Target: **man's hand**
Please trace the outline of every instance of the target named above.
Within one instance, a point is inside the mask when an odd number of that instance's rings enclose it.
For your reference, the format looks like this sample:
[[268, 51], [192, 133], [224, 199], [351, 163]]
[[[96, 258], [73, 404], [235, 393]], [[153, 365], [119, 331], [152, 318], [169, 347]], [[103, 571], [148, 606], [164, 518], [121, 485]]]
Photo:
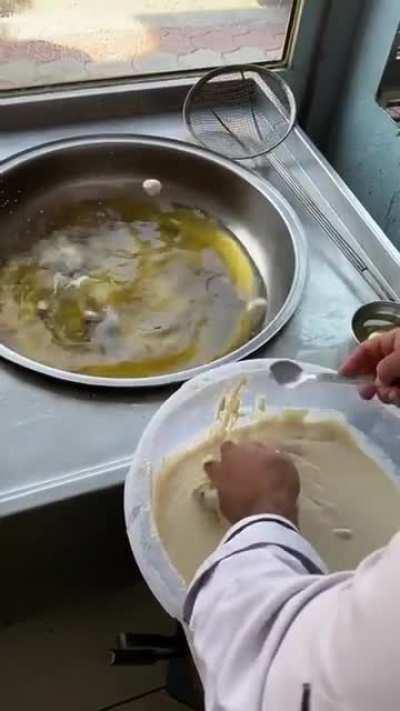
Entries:
[[297, 503], [300, 490], [299, 476], [296, 468], [289, 456], [276, 449], [255, 442], [251, 443], [237, 444], [227, 441], [221, 447], [221, 462], [215, 461], [206, 464], [205, 469], [210, 479], [218, 489], [221, 511], [230, 523], [235, 523], [248, 516], [259, 514], [273, 514], [283, 516], [297, 525]]
[[390, 403], [400, 406], [400, 329], [395, 329], [364, 342], [351, 354], [340, 370], [341, 374], [350, 377], [360, 375], [375, 375], [375, 384], [364, 386], [359, 390], [364, 399], [372, 399], [376, 394], [383, 403]]

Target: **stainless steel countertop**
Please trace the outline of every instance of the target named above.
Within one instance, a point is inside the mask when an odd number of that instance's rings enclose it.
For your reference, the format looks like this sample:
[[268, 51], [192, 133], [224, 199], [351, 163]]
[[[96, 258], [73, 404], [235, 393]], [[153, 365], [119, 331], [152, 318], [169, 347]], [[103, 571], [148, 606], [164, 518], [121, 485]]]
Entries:
[[[166, 388], [144, 391], [130, 390], [119, 392], [92, 389], [52, 381], [1, 361], [0, 379], [2, 470], [0, 489], [0, 516], [7, 515], [114, 485], [123, 481], [133, 452], [148, 420], [174, 389]], [[353, 312], [360, 304], [374, 299], [375, 295], [314, 220], [304, 212], [280, 177], [263, 161], [257, 166], [260, 173], [281, 191], [299, 214], [305, 227], [310, 249], [310, 268], [302, 305], [285, 330], [258, 353], [257, 357], [292, 357], [326, 366], [337, 367], [344, 355], [352, 347], [350, 325]], [[400, 256], [368, 214], [300, 129], [296, 129], [280, 151], [280, 158], [340, 230], [361, 244], [379, 271], [400, 295]], [[0, 138], [0, 159], [41, 142], [67, 136], [109, 132], [147, 134], [189, 140], [179, 114], [171, 112], [163, 115], [59, 127], [42, 131], [3, 132]]]

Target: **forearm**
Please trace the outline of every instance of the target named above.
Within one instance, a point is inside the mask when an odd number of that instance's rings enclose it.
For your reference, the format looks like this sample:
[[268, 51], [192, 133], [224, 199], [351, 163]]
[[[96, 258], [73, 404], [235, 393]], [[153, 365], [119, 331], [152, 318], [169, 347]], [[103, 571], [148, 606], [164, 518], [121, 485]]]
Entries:
[[190, 590], [185, 608], [186, 618], [193, 636], [193, 644], [206, 693], [207, 711], [242, 711], [247, 708], [256, 711], [264, 707], [263, 702], [268, 684], [268, 675], [271, 664], [292, 619], [297, 613], [295, 608], [289, 612], [286, 604], [297, 597], [301, 608], [299, 594], [323, 578], [324, 566], [313, 549], [288, 521], [273, 522], [274, 517], [258, 517], [256, 521], [248, 519], [233, 528], [223, 543], [200, 571]]
[[384, 549], [373, 554], [363, 561], [357, 569], [344, 580], [337, 575], [325, 576], [326, 586], [318, 595], [313, 596], [293, 621], [289, 628], [274, 662], [270, 677], [270, 689], [273, 694], [282, 686], [282, 680], [288, 677], [288, 661], [298, 656], [300, 642], [303, 668], [311, 670], [307, 681], [313, 681], [313, 708], [324, 710], [378, 711], [398, 711], [400, 694], [400, 676], [398, 672], [400, 613], [400, 534], [397, 534]]
[[316, 571], [321, 562], [301, 535], [278, 524], [254, 524], [223, 544], [206, 563], [189, 591], [186, 607], [186, 619], [189, 624], [200, 673], [205, 687], [207, 711], [263, 711], [300, 711], [304, 684], [311, 684], [312, 707], [324, 711], [377, 711], [397, 711], [400, 694], [400, 677], [397, 670], [400, 618], [400, 534], [385, 549], [370, 556], [354, 573], [321, 574]]

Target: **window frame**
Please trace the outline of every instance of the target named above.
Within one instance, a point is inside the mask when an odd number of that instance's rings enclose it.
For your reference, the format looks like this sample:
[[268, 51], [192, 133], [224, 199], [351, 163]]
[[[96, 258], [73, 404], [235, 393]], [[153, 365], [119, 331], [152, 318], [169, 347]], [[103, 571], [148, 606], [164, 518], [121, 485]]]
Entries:
[[[189, 89], [210, 67], [188, 71], [148, 75], [74, 83], [0, 92], [0, 131], [17, 131], [76, 122], [122, 118], [161, 112], [176, 109], [177, 101], [181, 101], [182, 89]], [[283, 60], [276, 62], [258, 63], [279, 72], [290, 84], [300, 105], [304, 95], [318, 33], [329, 0], [294, 0], [290, 22], [291, 27], [286, 40]]]
[[[400, 118], [395, 118], [390, 114], [390, 109], [396, 108], [400, 112], [400, 24], [399, 22], [388, 58], [383, 71], [381, 80], [376, 95], [376, 100], [379, 106], [384, 110], [398, 127]], [[390, 83], [394, 80], [393, 84]]]

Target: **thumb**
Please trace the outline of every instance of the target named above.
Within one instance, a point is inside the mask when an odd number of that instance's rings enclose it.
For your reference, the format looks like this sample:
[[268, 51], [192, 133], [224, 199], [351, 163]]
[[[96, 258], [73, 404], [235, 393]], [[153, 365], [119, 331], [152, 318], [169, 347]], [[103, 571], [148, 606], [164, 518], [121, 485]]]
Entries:
[[400, 352], [397, 351], [392, 353], [380, 361], [377, 368], [377, 376], [380, 382], [384, 385], [389, 386], [395, 382], [396, 380], [400, 379]]

